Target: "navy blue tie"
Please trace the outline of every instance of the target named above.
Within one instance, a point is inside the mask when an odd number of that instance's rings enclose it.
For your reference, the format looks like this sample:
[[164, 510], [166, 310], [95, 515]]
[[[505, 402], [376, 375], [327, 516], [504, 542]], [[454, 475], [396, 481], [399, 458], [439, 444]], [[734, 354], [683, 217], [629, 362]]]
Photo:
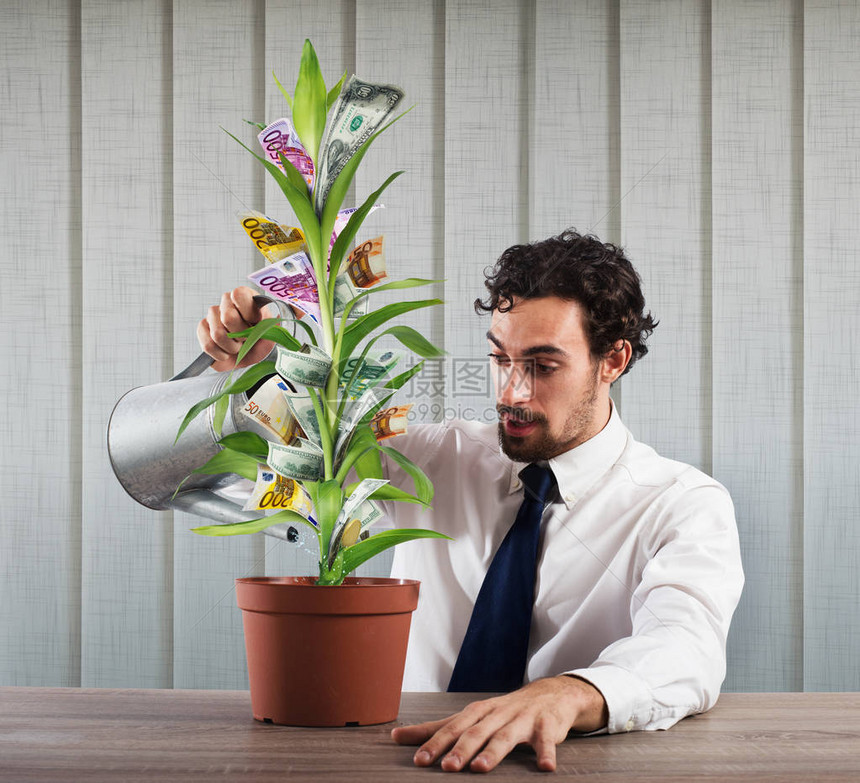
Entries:
[[524, 486], [524, 497], [515, 521], [492, 560], [475, 603], [468, 628], [448, 688], [448, 692], [509, 692], [522, 686], [526, 667], [532, 613], [541, 517], [549, 493], [555, 482], [551, 469], [530, 464], [519, 473]]

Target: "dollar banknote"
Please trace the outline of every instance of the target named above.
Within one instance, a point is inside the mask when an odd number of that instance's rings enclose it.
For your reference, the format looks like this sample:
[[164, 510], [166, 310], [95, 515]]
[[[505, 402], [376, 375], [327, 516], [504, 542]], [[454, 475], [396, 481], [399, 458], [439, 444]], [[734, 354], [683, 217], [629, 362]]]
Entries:
[[[351, 283], [346, 273], [341, 273], [335, 279], [335, 285], [333, 301], [333, 312], [334, 316], [340, 316], [344, 311], [347, 305], [358, 295], [358, 291]], [[362, 298], [350, 309], [349, 318], [357, 318], [368, 313], [368, 303], [367, 298]]]
[[293, 417], [297, 420], [303, 431], [300, 435], [320, 445], [321, 439], [319, 425], [309, 391], [306, 389], [294, 391], [285, 391], [283, 397], [287, 404]]
[[372, 501], [366, 499], [375, 489], [387, 483], [387, 480], [376, 480], [368, 479], [364, 481], [376, 482], [370, 491], [364, 491], [364, 498], [361, 502], [350, 504], [348, 499], [334, 525], [328, 553], [329, 563], [332, 564], [340, 546], [349, 546], [356, 542], [363, 532], [384, 515], [381, 509]]
[[305, 432], [291, 411], [285, 396], [289, 391], [287, 384], [276, 374], [263, 384], [240, 410], [241, 415], [254, 422], [264, 431], [259, 433], [269, 440], [273, 435], [278, 443], [289, 443], [294, 436], [305, 437]]
[[371, 351], [362, 360], [358, 357], [350, 357], [345, 363], [341, 374], [340, 387], [342, 391], [349, 384], [347, 393], [350, 399], [356, 399], [368, 389], [377, 385], [388, 376], [390, 372], [404, 356], [403, 351], [389, 350]]
[[313, 506], [310, 496], [296, 480], [282, 475], [266, 466], [260, 465], [254, 489], [243, 509], [247, 511], [255, 510], [272, 511], [292, 510], [306, 518], [310, 518], [313, 513]]
[[258, 134], [258, 140], [263, 149], [265, 156], [273, 163], [283, 170], [279, 154], [282, 153], [287, 159], [301, 174], [308, 186], [309, 190], [313, 188], [314, 180], [314, 167], [313, 162], [303, 146], [290, 120], [286, 118], [281, 118], [273, 122]]
[[316, 323], [320, 322], [321, 316], [318, 292], [312, 263], [306, 252], [298, 252], [252, 273], [247, 278], [265, 292], [272, 296], [283, 300], [310, 316]]
[[348, 444], [355, 427], [368, 412], [382, 401], [390, 392], [379, 388], [371, 388], [366, 391], [357, 399], [347, 406], [341, 419], [335, 446], [335, 459], [339, 461]]
[[297, 351], [293, 351], [282, 346], [277, 345], [276, 372], [283, 377], [294, 382], [305, 386], [324, 387], [331, 368], [332, 360], [324, 351], [315, 346], [305, 344]]
[[334, 106], [332, 119], [327, 129], [319, 160], [318, 178], [315, 189], [315, 208], [319, 216], [334, 182], [346, 164], [366, 141], [389, 120], [393, 118], [396, 107], [401, 103], [404, 93], [401, 88], [391, 85], [372, 84], [352, 76], [344, 86]]
[[305, 249], [304, 238], [300, 229], [288, 226], [280, 225], [270, 218], [260, 213], [252, 211], [237, 213], [245, 231], [253, 242], [270, 264]]
[[410, 404], [395, 406], [381, 410], [374, 415], [370, 422], [370, 426], [377, 440], [378, 441], [404, 434], [407, 430], [408, 418], [409, 412], [412, 407], [411, 402]]
[[289, 445], [281, 445], [269, 442], [267, 464], [275, 471], [287, 477], [302, 481], [307, 480], [314, 481], [319, 479], [323, 469], [323, 453], [321, 449], [310, 441], [297, 437], [292, 440]]

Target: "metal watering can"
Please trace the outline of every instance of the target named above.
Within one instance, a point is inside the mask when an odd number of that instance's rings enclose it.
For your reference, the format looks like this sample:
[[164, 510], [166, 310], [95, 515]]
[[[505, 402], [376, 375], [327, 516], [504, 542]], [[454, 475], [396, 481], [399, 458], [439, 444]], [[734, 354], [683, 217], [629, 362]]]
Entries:
[[[132, 389], [120, 398], [112, 411], [107, 432], [107, 446], [112, 468], [121, 485], [134, 500], [153, 510], [180, 510], [220, 523], [251, 521], [265, 516], [261, 511], [246, 511], [230, 497], [230, 489], [245, 482], [231, 474], [209, 475], [195, 474], [184, 483], [180, 492], [173, 497], [180, 482], [222, 449], [217, 443], [213, 423], [214, 409], [210, 407], [197, 416], [174, 444], [179, 427], [188, 410], [196, 403], [219, 392], [228, 380], [229, 372], [201, 375], [214, 361], [205, 352], [199, 356], [185, 369], [166, 382]], [[247, 393], [231, 396], [221, 435], [226, 435], [242, 430], [252, 430], [265, 437], [265, 431], [239, 412], [248, 402]], [[296, 540], [285, 525], [265, 529], [267, 534], [292, 541]], [[283, 312], [286, 304], [264, 296], [255, 296], [254, 300], [259, 306], [275, 302]], [[233, 371], [232, 380], [239, 378], [246, 370]]]

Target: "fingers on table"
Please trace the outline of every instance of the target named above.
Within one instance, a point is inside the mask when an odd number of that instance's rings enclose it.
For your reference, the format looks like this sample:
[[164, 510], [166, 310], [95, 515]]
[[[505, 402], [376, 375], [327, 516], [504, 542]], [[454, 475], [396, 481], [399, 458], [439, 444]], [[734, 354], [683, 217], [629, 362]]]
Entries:
[[443, 720], [399, 728], [392, 731], [392, 737], [401, 744], [421, 744], [414, 757], [416, 766], [430, 766], [441, 758], [441, 769], [446, 772], [461, 771], [467, 767], [474, 772], [490, 772], [518, 745], [526, 742], [535, 749], [538, 770], [553, 772], [556, 768], [556, 747], [566, 734], [558, 722], [549, 717], [486, 702], [475, 702], [463, 711]]

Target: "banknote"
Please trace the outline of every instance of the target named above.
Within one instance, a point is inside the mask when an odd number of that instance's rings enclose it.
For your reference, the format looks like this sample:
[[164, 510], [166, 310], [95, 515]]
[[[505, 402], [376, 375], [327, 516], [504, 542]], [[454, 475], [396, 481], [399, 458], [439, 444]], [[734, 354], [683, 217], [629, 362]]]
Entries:
[[281, 118], [271, 123], [258, 134], [258, 140], [264, 151], [266, 157], [273, 163], [283, 169], [278, 153], [283, 153], [287, 160], [300, 172], [308, 186], [309, 190], [313, 188], [314, 180], [314, 167], [313, 162], [303, 146], [290, 120], [285, 118]]
[[371, 84], [352, 76], [344, 86], [335, 104], [331, 121], [327, 129], [319, 160], [318, 179], [315, 190], [315, 209], [320, 216], [328, 194], [339, 173], [362, 145], [393, 116], [394, 111], [401, 102], [405, 92], [400, 88], [392, 85]]
[[[357, 211], [357, 208], [348, 208], [340, 210], [337, 214], [333, 231], [330, 241], [330, 249], [334, 245], [340, 233], [347, 224], [353, 213]], [[385, 208], [383, 204], [374, 204], [369, 210], [366, 216], [367, 217], [376, 211]]]
[[281, 445], [269, 442], [267, 464], [275, 471], [289, 478], [313, 481], [319, 479], [323, 469], [323, 453], [321, 449], [310, 441], [296, 437], [287, 445]]
[[352, 284], [360, 290], [374, 286], [387, 276], [384, 254], [384, 236], [380, 236], [373, 239], [365, 241], [354, 248], [348, 257], [346, 263], [346, 272]]
[[377, 388], [371, 388], [366, 391], [357, 399], [347, 406], [341, 419], [335, 446], [335, 453], [337, 461], [341, 458], [343, 451], [347, 446], [353, 431], [358, 423], [371, 409], [378, 405], [391, 391]]
[[378, 441], [404, 434], [407, 430], [408, 418], [409, 411], [412, 407], [412, 403], [395, 406], [378, 411], [370, 422], [370, 426], [377, 440]]
[[270, 264], [304, 249], [304, 238], [300, 229], [293, 227], [277, 224], [274, 220], [260, 213], [252, 211], [237, 213], [245, 231]]
[[[329, 548], [329, 564], [333, 563], [338, 550], [342, 546], [349, 546], [356, 542], [359, 537], [364, 538], [369, 534], [365, 530], [383, 516], [381, 509], [372, 501], [366, 499], [361, 502], [352, 506], [348, 514], [343, 514], [346, 509], [346, 504], [334, 526]], [[381, 483], [374, 487], [372, 491], [388, 482], [380, 479]], [[371, 493], [368, 492], [365, 497]]]
[[313, 514], [313, 506], [310, 496], [298, 482], [291, 478], [282, 475], [265, 466], [260, 465], [254, 489], [243, 510], [272, 510], [276, 511], [291, 510], [296, 512], [307, 518]]
[[283, 379], [276, 375], [265, 382], [252, 396], [240, 411], [243, 416], [253, 421], [264, 429], [268, 435], [272, 435], [281, 443], [289, 443], [294, 436], [305, 437], [305, 432], [289, 408], [285, 395], [289, 390]]
[[298, 252], [252, 273], [248, 279], [269, 295], [283, 300], [310, 316], [318, 324], [321, 318], [318, 292], [312, 263], [306, 252]]
[[402, 351], [390, 350], [370, 351], [364, 359], [357, 357], [351, 357], [345, 362], [341, 376], [340, 387], [342, 391], [349, 383], [348, 396], [352, 399], [356, 399], [368, 389], [379, 384], [405, 355]]
[[[334, 316], [338, 316], [342, 314], [349, 303], [360, 293], [350, 281], [348, 276], [345, 272], [338, 275], [335, 279], [335, 285], [333, 301], [333, 312]], [[352, 307], [349, 314], [349, 318], [357, 318], [368, 313], [368, 302], [367, 298], [362, 298]]]
[[282, 377], [299, 384], [321, 388], [325, 386], [332, 364], [331, 357], [319, 348], [305, 343], [297, 352], [277, 345], [276, 371]]
[[[360, 293], [360, 289], [366, 289], [380, 282], [387, 274], [383, 252], [384, 235], [362, 243], [352, 250], [346, 261], [345, 271], [336, 276], [334, 298], [334, 316], [340, 315], [348, 303]], [[368, 302], [364, 297], [350, 310], [350, 317], [358, 317], [368, 312]]]
[[283, 397], [292, 415], [299, 423], [303, 432], [299, 435], [320, 445], [321, 435], [313, 404], [309, 393], [307, 389], [295, 391], [285, 390]]

